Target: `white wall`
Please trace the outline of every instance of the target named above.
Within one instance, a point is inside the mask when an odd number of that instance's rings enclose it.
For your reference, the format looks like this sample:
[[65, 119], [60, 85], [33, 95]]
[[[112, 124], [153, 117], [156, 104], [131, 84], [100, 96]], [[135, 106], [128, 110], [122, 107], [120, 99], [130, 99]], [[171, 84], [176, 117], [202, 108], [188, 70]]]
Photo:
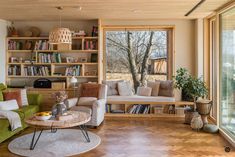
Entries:
[[0, 83], [5, 83], [5, 79], [6, 67], [5, 68], [6, 64], [6, 57], [5, 55], [6, 53], [5, 40], [7, 36], [7, 26], [9, 23], [8, 21], [2, 20], [0, 18]]
[[175, 26], [175, 70], [176, 70], [181, 67], [184, 67], [194, 74], [196, 74], [195, 66], [196, 62], [195, 53], [195, 21], [193, 20], [102, 20], [102, 26], [110, 26], [119, 25], [117, 26], [124, 25], [139, 25], [137, 26], [144, 25], [158, 25], [171, 26]]
[[[20, 35], [23, 35], [23, 32], [29, 28], [30, 27], [35, 26], [39, 28], [44, 35], [48, 36], [49, 33], [53, 28], [58, 27], [60, 26], [59, 21], [16, 21], [15, 20], [14, 25], [19, 31]], [[61, 26], [61, 27], [65, 27], [71, 29], [69, 30], [74, 30], [78, 31], [79, 30], [84, 30], [90, 34], [88, 35], [91, 35], [92, 27], [98, 25], [98, 20], [82, 20], [80, 21], [62, 21]]]

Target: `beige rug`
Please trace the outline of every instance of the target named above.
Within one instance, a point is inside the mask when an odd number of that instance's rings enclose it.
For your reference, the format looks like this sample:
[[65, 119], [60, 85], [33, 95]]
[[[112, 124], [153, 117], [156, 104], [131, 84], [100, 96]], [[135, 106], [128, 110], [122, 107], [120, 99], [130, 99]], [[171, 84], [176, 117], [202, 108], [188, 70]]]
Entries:
[[[38, 157], [60, 157], [76, 155], [86, 152], [95, 148], [99, 145], [101, 141], [100, 137], [93, 133], [89, 132], [88, 132], [91, 142], [87, 142], [79, 129], [62, 129], [55, 132], [57, 133], [52, 133], [48, 130], [43, 131], [43, 132], [34, 150], [29, 150], [31, 140], [33, 135], [33, 133], [21, 136], [22, 137], [17, 138], [10, 142], [8, 146], [9, 151], [15, 154], [23, 156]], [[38, 136], [39, 132], [37, 132]]]

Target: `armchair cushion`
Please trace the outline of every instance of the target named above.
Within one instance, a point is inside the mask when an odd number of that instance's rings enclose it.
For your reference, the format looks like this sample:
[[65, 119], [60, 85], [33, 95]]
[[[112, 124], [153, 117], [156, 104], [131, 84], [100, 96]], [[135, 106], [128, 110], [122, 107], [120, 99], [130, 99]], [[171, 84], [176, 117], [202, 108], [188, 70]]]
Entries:
[[79, 100], [77, 105], [81, 106], [79, 105], [83, 106], [88, 105], [92, 106], [95, 101], [97, 101], [97, 98], [93, 97], [81, 97]]
[[100, 84], [88, 83], [83, 83], [82, 86], [81, 93], [81, 97], [94, 97], [98, 98], [99, 96]]

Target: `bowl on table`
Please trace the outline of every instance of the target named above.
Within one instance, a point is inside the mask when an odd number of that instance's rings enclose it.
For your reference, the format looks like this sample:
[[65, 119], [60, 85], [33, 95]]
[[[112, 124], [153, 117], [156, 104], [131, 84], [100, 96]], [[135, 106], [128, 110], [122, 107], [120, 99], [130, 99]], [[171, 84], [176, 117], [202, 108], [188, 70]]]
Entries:
[[49, 120], [50, 119], [52, 115], [51, 112], [47, 111], [43, 112], [40, 112], [35, 114], [35, 118], [38, 120], [42, 121]]

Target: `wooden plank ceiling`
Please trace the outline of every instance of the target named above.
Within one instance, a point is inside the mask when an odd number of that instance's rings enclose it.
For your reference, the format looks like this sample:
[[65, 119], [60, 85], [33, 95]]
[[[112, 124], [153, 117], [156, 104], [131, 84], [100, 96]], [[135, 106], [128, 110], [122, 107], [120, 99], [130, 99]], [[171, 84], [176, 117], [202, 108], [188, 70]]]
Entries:
[[[63, 20], [93, 19], [156, 19], [180, 19], [184, 18], [188, 19], [192, 19], [205, 17], [224, 4], [231, 0], [208, 0], [204, 3], [195, 11], [191, 15], [187, 17], [184, 16], [186, 12], [187, 12], [201, 0], [0, 0], [0, 19], [11, 20], [58, 20], [59, 15], [59, 11], [54, 7], [59, 6], [63, 6], [62, 17]], [[80, 11], [77, 6], [81, 6], [82, 8]]]

